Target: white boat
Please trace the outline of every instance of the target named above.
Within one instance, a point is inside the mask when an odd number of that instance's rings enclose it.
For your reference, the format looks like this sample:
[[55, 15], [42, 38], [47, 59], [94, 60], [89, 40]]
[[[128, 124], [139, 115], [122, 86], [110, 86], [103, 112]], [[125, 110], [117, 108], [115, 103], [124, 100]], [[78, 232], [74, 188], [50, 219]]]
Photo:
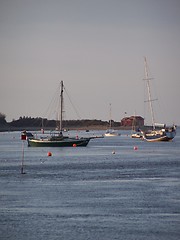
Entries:
[[132, 133], [131, 136], [133, 138], [137, 138], [142, 139], [143, 137], [143, 136], [142, 132], [134, 132], [136, 133]]
[[103, 135], [106, 137], [113, 137], [121, 135], [116, 131], [113, 129], [112, 128], [112, 124], [111, 109], [111, 103], [110, 106], [110, 116], [109, 125], [109, 129], [107, 129], [105, 134]]
[[112, 129], [108, 129], [104, 135], [104, 136], [109, 137], [111, 137], [120, 136], [120, 134]]
[[133, 118], [132, 129], [131, 134], [131, 138], [135, 138], [142, 139], [143, 137], [143, 135], [140, 129], [138, 127], [137, 129], [136, 122], [136, 114], [134, 114]]
[[154, 99], [151, 98], [150, 80], [153, 78], [149, 78], [148, 70], [147, 66], [147, 62], [146, 58], [144, 58], [145, 68], [145, 80], [147, 84], [148, 96], [149, 108], [150, 108], [152, 124], [152, 129], [142, 132], [143, 134], [143, 139], [144, 139], [149, 142], [166, 141], [170, 141], [175, 137], [176, 133], [176, 126], [174, 125], [170, 127], [166, 127], [166, 125], [164, 124], [158, 124], [158, 128], [156, 123], [155, 125], [155, 120], [153, 108], [152, 101], [156, 100]]

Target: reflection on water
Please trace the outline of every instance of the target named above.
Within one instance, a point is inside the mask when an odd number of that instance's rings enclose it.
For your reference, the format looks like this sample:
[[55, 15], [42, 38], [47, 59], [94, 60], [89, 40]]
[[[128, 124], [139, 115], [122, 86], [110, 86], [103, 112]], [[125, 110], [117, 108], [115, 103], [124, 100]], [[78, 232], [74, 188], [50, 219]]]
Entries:
[[[22, 143], [20, 139], [20, 133], [13, 133], [0, 133], [0, 235], [2, 239], [22, 240], [51, 239], [64, 239], [68, 240], [75, 239], [105, 239], [115, 239], [132, 240], [137, 239], [178, 240], [180, 236], [179, 226], [180, 222], [180, 139], [179, 132], [173, 142], [165, 143], [148, 143], [136, 139], [132, 139], [128, 136], [129, 132], [123, 132], [120, 137], [96, 139], [90, 141], [89, 145], [85, 148], [28, 148], [25, 144], [25, 164], [24, 169], [27, 174], [20, 174], [22, 155]], [[47, 156], [48, 151], [52, 151], [52, 157]], [[101, 132], [95, 132], [92, 134], [101, 134]]]

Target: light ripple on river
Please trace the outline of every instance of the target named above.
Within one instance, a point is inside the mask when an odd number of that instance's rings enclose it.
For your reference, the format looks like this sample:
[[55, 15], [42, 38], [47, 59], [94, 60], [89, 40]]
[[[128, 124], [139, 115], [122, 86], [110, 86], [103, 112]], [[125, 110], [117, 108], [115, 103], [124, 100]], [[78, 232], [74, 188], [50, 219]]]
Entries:
[[[122, 131], [122, 135], [114, 138], [103, 138], [91, 140], [87, 148], [29, 148], [25, 145], [25, 162], [24, 170], [27, 174], [20, 174], [22, 155], [22, 145], [19, 132], [0, 133], [0, 233], [1, 239], [19, 240], [64, 239], [69, 240], [73, 239], [84, 240], [115, 239], [132, 240], [136, 239], [157, 240], [179, 240], [180, 236], [180, 138], [179, 131], [173, 142], [163, 143], [149, 143], [128, 137], [130, 133]], [[52, 151], [52, 157], [47, 156], [48, 151]], [[102, 134], [102, 132], [93, 132], [93, 134]], [[87, 134], [82, 131], [77, 134]], [[138, 149], [134, 150], [135, 145]]]

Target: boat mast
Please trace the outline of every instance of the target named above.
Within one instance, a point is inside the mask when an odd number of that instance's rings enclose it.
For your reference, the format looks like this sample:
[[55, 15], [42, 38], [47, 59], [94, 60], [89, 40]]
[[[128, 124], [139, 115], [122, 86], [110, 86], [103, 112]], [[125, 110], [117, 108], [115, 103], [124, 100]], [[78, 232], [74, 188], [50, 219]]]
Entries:
[[132, 125], [132, 132], [135, 131], [136, 131], [136, 110], [134, 113]]
[[111, 107], [111, 103], [109, 104], [110, 106], [110, 130], [112, 127], [112, 116]]
[[60, 87], [61, 85], [60, 89], [61, 87], [60, 92], [60, 132], [62, 132], [62, 126], [63, 116], [62, 118], [63, 114], [63, 87], [64, 89], [63, 81], [61, 81]]
[[151, 97], [150, 84], [150, 80], [153, 78], [149, 78], [148, 72], [147, 63], [146, 57], [144, 57], [145, 69], [145, 79], [147, 83], [148, 97], [149, 106], [150, 106], [151, 117], [153, 129], [155, 129], [154, 111], [153, 110], [152, 101], [153, 101]]

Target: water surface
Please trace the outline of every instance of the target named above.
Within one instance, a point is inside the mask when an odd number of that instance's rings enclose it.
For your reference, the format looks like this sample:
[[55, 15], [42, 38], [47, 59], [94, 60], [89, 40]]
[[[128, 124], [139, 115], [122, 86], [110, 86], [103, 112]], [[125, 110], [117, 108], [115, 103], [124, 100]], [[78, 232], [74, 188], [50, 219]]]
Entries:
[[[98, 139], [91, 140], [86, 148], [31, 148], [24, 144], [24, 170], [25, 174], [21, 174], [21, 167], [23, 143], [20, 139], [20, 132], [0, 133], [0, 239], [21, 240], [61, 239], [72, 240], [76, 239], [103, 240], [115, 239], [132, 240], [136, 239], [157, 240], [180, 240], [180, 132], [172, 142], [149, 143], [128, 137], [130, 132], [122, 131], [122, 135], [117, 137]], [[52, 151], [52, 157], [47, 156], [48, 151]], [[103, 132], [90, 132], [89, 134], [100, 134]], [[83, 132], [77, 134], [87, 134]], [[137, 150], [133, 150], [136, 145]]]

